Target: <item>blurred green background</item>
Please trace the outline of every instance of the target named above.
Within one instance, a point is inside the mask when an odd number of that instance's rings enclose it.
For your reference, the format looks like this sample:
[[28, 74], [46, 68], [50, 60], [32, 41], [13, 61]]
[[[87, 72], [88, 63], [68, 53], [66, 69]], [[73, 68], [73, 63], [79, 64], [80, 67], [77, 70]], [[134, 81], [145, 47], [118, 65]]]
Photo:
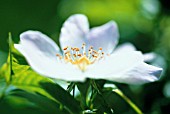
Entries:
[[164, 68], [164, 73], [159, 81], [141, 86], [130, 86], [122, 84], [119, 84], [119, 88], [121, 88], [124, 93], [141, 108], [144, 113], [149, 114], [169, 114], [170, 112], [170, 58], [170, 5], [168, 4], [168, 0], [47, 0], [0, 0], [0, 66], [5, 62], [7, 57], [8, 51], [8, 45], [7, 41], [8, 37], [8, 33], [11, 32], [14, 43], [18, 43], [19, 39], [19, 34], [27, 30], [37, 30], [43, 32], [49, 36], [58, 43], [58, 39], [61, 27], [64, 21], [71, 15], [77, 13], [81, 13], [87, 15], [91, 27], [101, 25], [113, 19], [117, 22], [119, 27], [120, 33], [120, 40], [119, 44], [126, 42], [130, 42], [134, 44], [138, 49], [145, 53], [150, 52], [155, 52], [159, 55], [151, 64], [159, 65]]

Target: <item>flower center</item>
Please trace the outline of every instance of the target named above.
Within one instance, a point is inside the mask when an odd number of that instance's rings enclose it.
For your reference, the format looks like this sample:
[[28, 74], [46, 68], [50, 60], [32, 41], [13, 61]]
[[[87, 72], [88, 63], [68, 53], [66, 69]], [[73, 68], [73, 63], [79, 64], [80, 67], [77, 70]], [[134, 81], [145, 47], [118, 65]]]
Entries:
[[86, 48], [86, 44], [84, 42], [81, 49], [74, 47], [68, 47], [68, 46], [63, 49], [64, 53], [62, 57], [60, 54], [56, 54], [56, 55], [60, 60], [65, 62], [66, 63], [70, 62], [71, 63], [74, 65], [77, 65], [80, 70], [84, 72], [86, 70], [87, 66], [96, 62], [97, 61], [102, 60], [100, 59], [104, 58], [104, 52], [102, 52], [102, 48], [100, 47], [97, 51], [93, 49], [93, 48], [91, 45], [87, 52]]

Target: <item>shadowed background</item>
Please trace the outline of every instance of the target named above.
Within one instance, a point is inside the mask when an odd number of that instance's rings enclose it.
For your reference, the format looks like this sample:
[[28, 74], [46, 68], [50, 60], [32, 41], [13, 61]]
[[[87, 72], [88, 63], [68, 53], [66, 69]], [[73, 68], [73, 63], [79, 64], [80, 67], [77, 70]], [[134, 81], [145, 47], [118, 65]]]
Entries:
[[[152, 64], [158, 65], [164, 68], [164, 72], [160, 80], [160, 81], [148, 84], [141, 86], [130, 86], [122, 84], [118, 84], [125, 94], [141, 108], [145, 113], [150, 114], [168, 114], [169, 109], [170, 105], [170, 66], [169, 67], [170, 59], [170, 6], [166, 0], [100, 0], [47, 0], [49, 1], [41, 0], [16, 0], [18, 1], [10, 0], [1, 0], [0, 3], [0, 66], [5, 62], [7, 57], [8, 51], [8, 45], [7, 43], [8, 33], [11, 32], [13, 41], [18, 44], [19, 38], [19, 34], [27, 30], [37, 30], [42, 32], [46, 34], [51, 37], [54, 41], [58, 42], [59, 35], [62, 24], [70, 15], [77, 13], [81, 13], [87, 15], [91, 27], [101, 25], [113, 19], [117, 22], [119, 27], [120, 33], [120, 40], [119, 44], [126, 42], [130, 42], [134, 44], [138, 49], [145, 53], [154, 51], [160, 55], [154, 60]], [[121, 108], [124, 109], [123, 106], [119, 109], [122, 114], [127, 112], [121, 112]], [[118, 104], [119, 107], [119, 101]]]

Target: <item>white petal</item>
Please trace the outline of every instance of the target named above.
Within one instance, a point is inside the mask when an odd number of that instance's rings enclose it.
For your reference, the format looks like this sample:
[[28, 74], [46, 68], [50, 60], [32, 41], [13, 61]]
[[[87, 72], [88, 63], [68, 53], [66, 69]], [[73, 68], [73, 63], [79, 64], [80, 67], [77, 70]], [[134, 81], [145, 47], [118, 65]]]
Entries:
[[81, 14], [76, 14], [74, 15], [73, 15], [67, 19], [63, 25], [62, 29], [61, 30], [60, 38], [59, 41], [60, 39], [60, 44], [62, 48], [67, 47], [65, 46], [78, 47], [80, 48], [82, 45], [82, 44], [86, 42], [86, 38], [85, 40], [86, 35], [89, 31], [89, 27], [88, 20], [86, 16]]
[[127, 52], [123, 53], [113, 54], [110, 56], [106, 56], [105, 59], [106, 60], [100, 61], [99, 62], [94, 64], [94, 65], [89, 66], [89, 69], [87, 70], [88, 76], [93, 78], [98, 79], [102, 78], [103, 79], [107, 79], [108, 76], [109, 78], [111, 74], [111, 76], [116, 76], [121, 73], [126, 71], [136, 66], [142, 61], [143, 61], [143, 54], [142, 56], [141, 52], [134, 51], [132, 52]]
[[94, 47], [95, 50], [98, 50], [99, 47], [102, 47], [104, 52], [107, 53], [111, 53], [115, 47], [118, 42], [119, 34], [117, 24], [113, 21], [111, 21], [103, 25], [98, 27], [92, 28], [87, 37], [89, 45]]
[[48, 56], [54, 56], [58, 53], [60, 53], [59, 47], [57, 46], [53, 40], [52, 40], [47, 36], [38, 31], [27, 31], [25, 32], [20, 35], [20, 39], [21, 43], [24, 47], [29, 47], [31, 51], [32, 50], [35, 51], [35, 50], [43, 53], [47, 55]]
[[133, 68], [132, 68], [127, 71], [122, 73], [123, 74], [116, 75], [114, 76], [113, 74], [112, 78], [110, 74], [110, 78], [107, 79], [110, 80], [123, 83], [132, 84], [143, 84], [148, 82], [152, 82], [158, 80], [161, 74], [162, 70], [162, 68], [154, 67], [156, 66], [149, 65], [145, 63], [142, 63], [138, 65]]
[[[136, 51], [137, 50], [133, 44], [131, 43], [126, 43], [119, 45], [114, 51], [113, 53], [115, 54], [116, 53], [122, 53], [130, 51]], [[144, 56], [144, 61], [146, 62], [150, 62], [155, 59], [157, 55], [155, 54], [157, 53], [150, 52], [152, 53], [147, 53], [143, 54]]]
[[82, 81], [85, 79], [82, 75], [81, 70], [80, 72], [78, 68], [73, 67], [73, 65], [63, 63], [63, 64], [57, 60], [56, 54], [59, 53], [59, 49], [57, 45], [49, 38], [45, 35], [39, 32], [35, 31], [29, 31], [25, 32], [20, 35], [21, 39], [21, 44], [16, 44], [14, 45], [16, 49], [18, 49], [25, 57], [32, 68], [37, 72], [45, 76], [48, 76], [54, 78], [70, 81]]
[[122, 53], [132, 51], [136, 51], [136, 50], [135, 46], [131, 43], [126, 43], [119, 45], [114, 51], [113, 53]]
[[144, 61], [143, 56], [140, 52], [132, 51], [128, 52], [122, 53], [117, 53], [112, 55], [106, 60], [98, 63], [94, 65], [94, 67], [91, 66], [91, 67], [88, 72], [87, 72], [90, 78], [100, 79], [104, 79], [122, 83], [133, 84], [141, 84], [158, 80], [161, 74], [162, 70], [162, 68], [154, 67], [156, 66], [149, 65], [143, 62]]
[[26, 47], [24, 46], [26, 45], [19, 44], [15, 44], [15, 48], [19, 50], [25, 57], [33, 70], [34, 70], [40, 74], [49, 77], [63, 80], [70, 81], [84, 81], [85, 79], [84, 75], [83, 74], [79, 69], [74, 66], [70, 64], [68, 64], [62, 63], [56, 60], [58, 59], [51, 56], [46, 56], [46, 54], [42, 52], [35, 50], [31, 50], [34, 48]]
[[153, 61], [156, 57], [157, 56], [156, 53], [150, 52], [152, 53], [145, 53], [144, 56], [144, 60], [145, 62], [149, 62]]

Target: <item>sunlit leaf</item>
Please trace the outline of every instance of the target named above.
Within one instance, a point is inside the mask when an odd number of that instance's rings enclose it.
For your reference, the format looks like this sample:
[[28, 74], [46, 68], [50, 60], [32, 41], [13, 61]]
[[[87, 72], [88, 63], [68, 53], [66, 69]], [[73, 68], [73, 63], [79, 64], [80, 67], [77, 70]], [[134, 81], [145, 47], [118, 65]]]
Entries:
[[9, 83], [11, 76], [11, 72], [10, 61], [10, 57], [8, 57], [8, 59], [6, 63], [0, 68], [0, 76], [5, 79], [6, 83], [8, 83], [9, 85], [10, 81]]
[[53, 83], [52, 80], [51, 80], [48, 78], [42, 76], [38, 74], [32, 70], [30, 68], [28, 65], [20, 65], [17, 63], [13, 62], [13, 70], [14, 74], [12, 82], [12, 84], [21, 89], [23, 89], [27, 91], [37, 92], [49, 97], [50, 98], [52, 97], [40, 87], [39, 83], [42, 82], [48, 82]]

